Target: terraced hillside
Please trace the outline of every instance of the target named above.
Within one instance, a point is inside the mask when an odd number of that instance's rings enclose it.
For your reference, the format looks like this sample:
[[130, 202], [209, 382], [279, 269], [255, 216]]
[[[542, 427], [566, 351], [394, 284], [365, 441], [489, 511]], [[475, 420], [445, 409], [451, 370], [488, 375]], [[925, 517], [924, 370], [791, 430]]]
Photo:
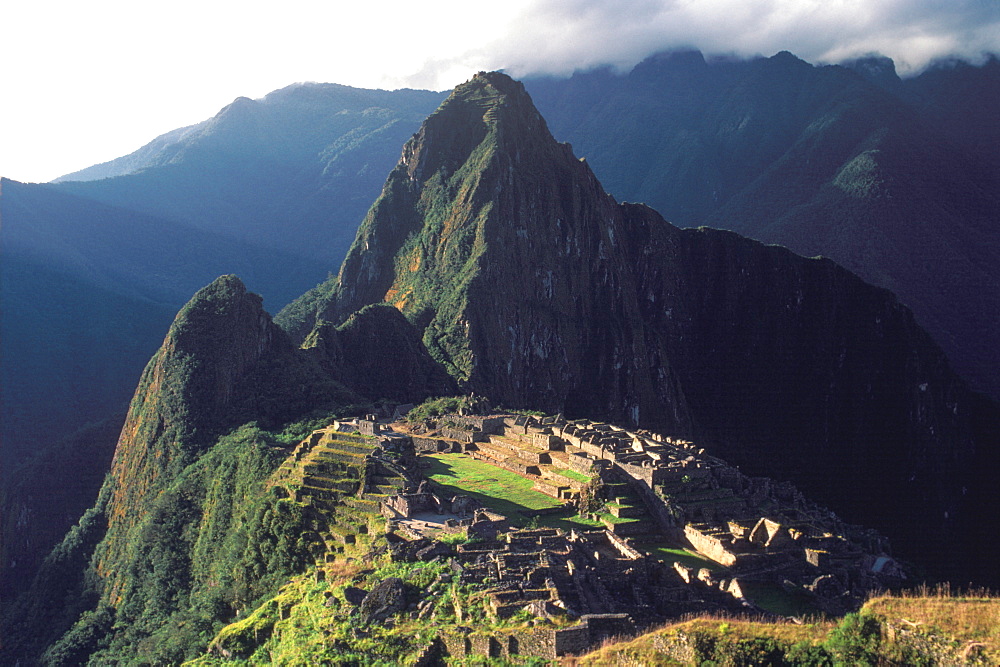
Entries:
[[387, 464], [373, 457], [378, 443], [374, 438], [357, 434], [338, 432], [336, 425], [314, 432], [297, 446], [293, 453], [276, 472], [270, 484], [311, 509], [311, 517], [316, 523], [319, 535], [326, 547], [324, 554], [316, 554], [319, 559], [331, 561], [349, 545], [368, 546], [370, 535], [384, 530], [384, 523], [379, 512], [379, 502], [390, 494], [401, 491], [405, 486], [405, 479]]

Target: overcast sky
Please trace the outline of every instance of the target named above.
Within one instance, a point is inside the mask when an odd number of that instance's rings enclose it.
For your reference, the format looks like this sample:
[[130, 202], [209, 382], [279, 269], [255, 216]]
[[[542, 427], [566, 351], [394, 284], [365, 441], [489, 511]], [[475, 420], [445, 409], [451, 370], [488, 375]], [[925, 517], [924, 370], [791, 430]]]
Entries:
[[656, 51], [695, 46], [708, 54], [770, 55], [785, 49], [812, 63], [831, 63], [877, 51], [894, 59], [901, 74], [918, 71], [933, 59], [954, 55], [977, 61], [986, 52], [1000, 53], [1000, 0], [506, 0], [486, 3], [475, 0], [284, 0], [280, 2], [200, 0], [23, 0], [6, 4], [0, 17], [0, 175], [23, 181], [42, 181], [132, 152], [161, 133], [204, 120], [240, 95], [255, 98], [298, 81], [332, 82], [371, 88], [417, 87], [444, 90], [467, 79], [478, 70], [504, 69], [516, 76], [532, 73], [566, 73], [603, 64], [627, 68]]

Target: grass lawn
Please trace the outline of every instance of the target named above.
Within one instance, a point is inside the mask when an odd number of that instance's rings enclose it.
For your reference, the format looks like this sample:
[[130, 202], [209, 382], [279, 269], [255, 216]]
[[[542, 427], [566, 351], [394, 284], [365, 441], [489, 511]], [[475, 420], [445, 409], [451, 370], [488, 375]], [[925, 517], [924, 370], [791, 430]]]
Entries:
[[[533, 482], [511, 471], [479, 461], [465, 454], [446, 453], [421, 456], [421, 460], [431, 465], [425, 472], [426, 477], [445, 489], [470, 496], [480, 501], [484, 506], [503, 514], [515, 525], [522, 526], [528, 524], [531, 519], [522, 514], [523, 511], [560, 507], [563, 503], [545, 494], [532, 490]], [[537, 517], [540, 525], [567, 528], [593, 527], [601, 524], [578, 517], [554, 515]]]
[[819, 615], [820, 611], [812, 602], [809, 596], [805, 591], [787, 590], [779, 584], [775, 583], [747, 582], [742, 584], [744, 594], [758, 606], [766, 611], [785, 616]]
[[569, 479], [571, 479], [584, 484], [589, 483], [592, 479], [591, 477], [569, 469], [564, 468], [562, 469], [558, 469], [558, 474]]

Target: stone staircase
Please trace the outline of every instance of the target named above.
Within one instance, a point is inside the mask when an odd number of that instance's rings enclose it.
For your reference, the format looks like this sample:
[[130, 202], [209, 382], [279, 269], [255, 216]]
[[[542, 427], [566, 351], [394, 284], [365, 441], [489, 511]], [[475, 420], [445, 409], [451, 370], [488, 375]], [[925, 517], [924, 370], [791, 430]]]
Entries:
[[600, 520], [607, 530], [621, 537], [642, 537], [659, 531], [654, 520], [649, 514], [644, 502], [627, 482], [610, 482], [605, 484], [605, 493], [608, 500], [606, 504], [607, 513], [601, 516]]

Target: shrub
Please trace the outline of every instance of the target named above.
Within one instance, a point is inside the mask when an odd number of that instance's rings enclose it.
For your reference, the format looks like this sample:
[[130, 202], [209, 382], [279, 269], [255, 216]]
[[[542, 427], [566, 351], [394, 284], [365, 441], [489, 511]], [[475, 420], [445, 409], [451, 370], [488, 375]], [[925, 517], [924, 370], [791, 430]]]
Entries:
[[881, 641], [880, 624], [876, 618], [868, 614], [851, 613], [846, 615], [840, 623], [831, 633], [825, 644], [826, 649], [833, 655], [836, 664], [864, 666], [872, 666], [878, 664]]

